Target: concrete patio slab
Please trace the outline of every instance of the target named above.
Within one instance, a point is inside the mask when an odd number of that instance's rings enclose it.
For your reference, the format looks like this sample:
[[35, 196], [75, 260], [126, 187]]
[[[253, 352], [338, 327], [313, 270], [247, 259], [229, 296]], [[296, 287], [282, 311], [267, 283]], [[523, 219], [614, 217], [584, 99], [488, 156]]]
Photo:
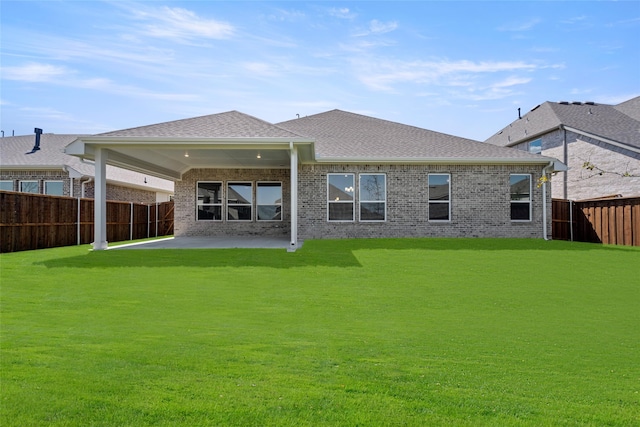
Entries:
[[[213, 249], [236, 248], [249, 248], [290, 249], [290, 242], [288, 238], [268, 237], [257, 236], [253, 237], [236, 237], [173, 237], [161, 239], [114, 246], [110, 246], [107, 250], [140, 249]], [[296, 249], [302, 247], [302, 242], [299, 241]]]

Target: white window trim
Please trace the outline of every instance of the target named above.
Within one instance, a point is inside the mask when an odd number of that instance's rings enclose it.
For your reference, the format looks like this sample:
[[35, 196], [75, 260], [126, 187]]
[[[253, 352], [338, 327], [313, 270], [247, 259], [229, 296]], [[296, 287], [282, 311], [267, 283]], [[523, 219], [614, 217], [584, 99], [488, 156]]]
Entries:
[[[384, 176], [384, 188], [383, 192], [384, 198], [383, 200], [364, 200], [360, 199], [358, 202], [358, 208], [359, 222], [370, 223], [381, 223], [387, 221], [387, 177], [385, 173], [359, 173], [358, 178], [358, 185], [359, 197], [362, 193], [361, 188], [362, 179], [360, 178], [364, 175], [370, 176], [373, 175]], [[384, 218], [381, 220], [362, 220], [362, 203], [382, 203], [384, 206]]]
[[[245, 223], [254, 222], [254, 202], [255, 198], [254, 195], [255, 187], [253, 181], [226, 181], [226, 190], [225, 217], [227, 222], [241, 223]], [[251, 199], [249, 203], [234, 203], [230, 205], [229, 200], [229, 185], [233, 185], [235, 184], [249, 184], [251, 187]], [[229, 219], [228, 212], [230, 206], [249, 206], [251, 209], [251, 218], [246, 220], [238, 219]]]
[[[20, 180], [18, 184], [18, 188], [19, 192], [22, 192], [28, 194], [40, 194], [40, 184], [39, 180]], [[25, 183], [35, 183], [37, 187], [37, 191], [35, 193], [33, 192], [26, 192], [22, 190], [22, 184]]]
[[[284, 197], [283, 188], [283, 183], [280, 181], [257, 181], [255, 189], [255, 217], [257, 222], [283, 222], [283, 195]], [[280, 184], [281, 195], [280, 204], [279, 203], [280, 209], [280, 219], [275, 220], [273, 219], [268, 220], [258, 219], [258, 206], [263, 206], [258, 204], [258, 189], [261, 184]], [[273, 206], [271, 205], [264, 205], [267, 206]]]
[[[353, 177], [353, 185], [356, 186], [354, 173], [328, 173], [327, 176], [326, 198], [327, 214], [327, 222], [338, 223], [351, 223], [355, 222], [355, 212], [356, 192], [356, 188], [354, 188], [354, 198], [350, 201], [333, 201], [329, 200], [330, 176], [344, 176], [349, 175]], [[353, 207], [352, 212], [352, 220], [331, 220], [329, 216], [330, 214], [330, 203], [339, 204], [344, 204], [351, 203]]]
[[[195, 209], [195, 218], [196, 222], [202, 221], [205, 222], [222, 222], [225, 217], [224, 206], [224, 183], [221, 181], [197, 181], [195, 189], [195, 198], [196, 202]], [[202, 204], [202, 206], [220, 206], [221, 213], [220, 215], [220, 219], [198, 219], [198, 207], [201, 206], [198, 202], [199, 195], [198, 192], [199, 184], [206, 183], [220, 184], [221, 198], [220, 196], [221, 203], [212, 203]]]
[[[427, 207], [429, 210], [427, 213], [427, 218], [428, 222], [441, 223], [450, 223], [452, 220], [452, 214], [451, 209], [452, 205], [451, 186], [451, 173], [429, 173], [427, 179]], [[448, 201], [436, 200], [430, 200], [430, 193], [429, 178], [432, 176], [448, 176]], [[438, 219], [430, 219], [430, 204], [448, 204], [448, 219], [444, 220]]]
[[[527, 223], [532, 222], [533, 218], [532, 211], [533, 200], [532, 195], [533, 197], [532, 182], [532, 175], [524, 173], [511, 173], [509, 176], [509, 199], [510, 203], [509, 207], [510, 221], [517, 223]], [[529, 201], [517, 201], [511, 200], [511, 186], [510, 181], [512, 176], [529, 176]], [[511, 204], [516, 203], [522, 204], [527, 203], [529, 204], [529, 219], [525, 220], [511, 219]]]
[[[542, 152], [542, 140], [543, 139], [539, 138], [528, 142], [527, 145], [527, 151], [530, 153], [537, 154], [541, 154]], [[535, 143], [538, 142], [540, 143], [540, 150], [532, 151], [531, 146], [532, 143]]]
[[56, 194], [53, 196], [64, 196], [64, 181], [62, 180], [45, 180], [43, 184], [43, 194], [48, 195], [53, 195], [48, 193], [47, 192], [47, 184], [50, 183], [61, 183], [62, 185], [62, 194], [58, 195]]

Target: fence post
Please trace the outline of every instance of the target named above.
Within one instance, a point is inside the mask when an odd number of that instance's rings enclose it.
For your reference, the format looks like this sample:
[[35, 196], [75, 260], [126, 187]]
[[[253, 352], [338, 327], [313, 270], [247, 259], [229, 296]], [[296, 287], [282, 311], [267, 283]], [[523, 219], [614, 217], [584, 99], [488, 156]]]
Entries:
[[129, 240], [133, 240], [133, 236], [134, 220], [134, 207], [133, 202], [130, 202], [130, 233]]
[[79, 196], [77, 199], [77, 245], [81, 245], [81, 201]]
[[571, 200], [569, 200], [569, 214], [570, 220], [569, 218], [570, 232], [570, 241], [574, 242], [574, 237], [573, 226], [574, 228], [573, 219], [573, 201]]
[[158, 224], [159, 220], [158, 216], [159, 216], [158, 206], [158, 202], [156, 202], [155, 208], [156, 206], [155, 221], [155, 237], [158, 237]]

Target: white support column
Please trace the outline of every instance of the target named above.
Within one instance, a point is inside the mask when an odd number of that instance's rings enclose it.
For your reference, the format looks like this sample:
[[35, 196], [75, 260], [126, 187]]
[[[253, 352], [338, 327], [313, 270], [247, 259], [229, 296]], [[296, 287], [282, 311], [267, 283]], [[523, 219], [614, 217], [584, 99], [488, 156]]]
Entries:
[[290, 174], [291, 192], [291, 239], [288, 251], [292, 252], [297, 249], [298, 233], [297, 227], [298, 213], [298, 156], [297, 147], [292, 143], [290, 144], [291, 154]]
[[106, 164], [107, 154], [105, 150], [99, 147], [95, 149], [95, 181], [94, 204], [94, 235], [93, 250], [106, 250], [108, 246], [106, 228]]

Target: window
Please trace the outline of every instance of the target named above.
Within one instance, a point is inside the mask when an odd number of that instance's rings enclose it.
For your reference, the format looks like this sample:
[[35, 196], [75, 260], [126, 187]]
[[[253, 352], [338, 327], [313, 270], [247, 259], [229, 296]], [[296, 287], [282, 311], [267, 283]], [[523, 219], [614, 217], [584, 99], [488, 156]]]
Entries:
[[354, 198], [355, 194], [354, 181], [354, 174], [327, 174], [328, 218], [329, 221], [354, 221]]
[[253, 186], [251, 182], [229, 182], [227, 185], [227, 220], [232, 221], [252, 221], [252, 209], [253, 199], [252, 195], [253, 191]]
[[20, 181], [20, 192], [31, 193], [39, 193], [39, 182], [37, 181]]
[[64, 194], [64, 186], [63, 181], [45, 181], [44, 184], [44, 194], [50, 195], [63, 196]]
[[222, 184], [219, 182], [197, 182], [197, 220], [207, 220], [222, 221], [222, 199], [221, 194]]
[[531, 175], [527, 174], [512, 174], [510, 177], [510, 184], [511, 218], [512, 221], [531, 221]]
[[256, 201], [257, 221], [282, 221], [282, 184], [278, 182], [258, 182], [256, 192]]
[[0, 190], [5, 191], [14, 191], [14, 184], [13, 180], [1, 180], [0, 183]]
[[542, 141], [541, 139], [537, 139], [528, 143], [528, 150], [530, 153], [539, 154], [542, 152]]
[[428, 174], [428, 221], [450, 221], [450, 198], [450, 174]]
[[382, 174], [361, 174], [359, 177], [360, 183], [359, 191], [360, 211], [360, 221], [386, 221], [386, 175]]

